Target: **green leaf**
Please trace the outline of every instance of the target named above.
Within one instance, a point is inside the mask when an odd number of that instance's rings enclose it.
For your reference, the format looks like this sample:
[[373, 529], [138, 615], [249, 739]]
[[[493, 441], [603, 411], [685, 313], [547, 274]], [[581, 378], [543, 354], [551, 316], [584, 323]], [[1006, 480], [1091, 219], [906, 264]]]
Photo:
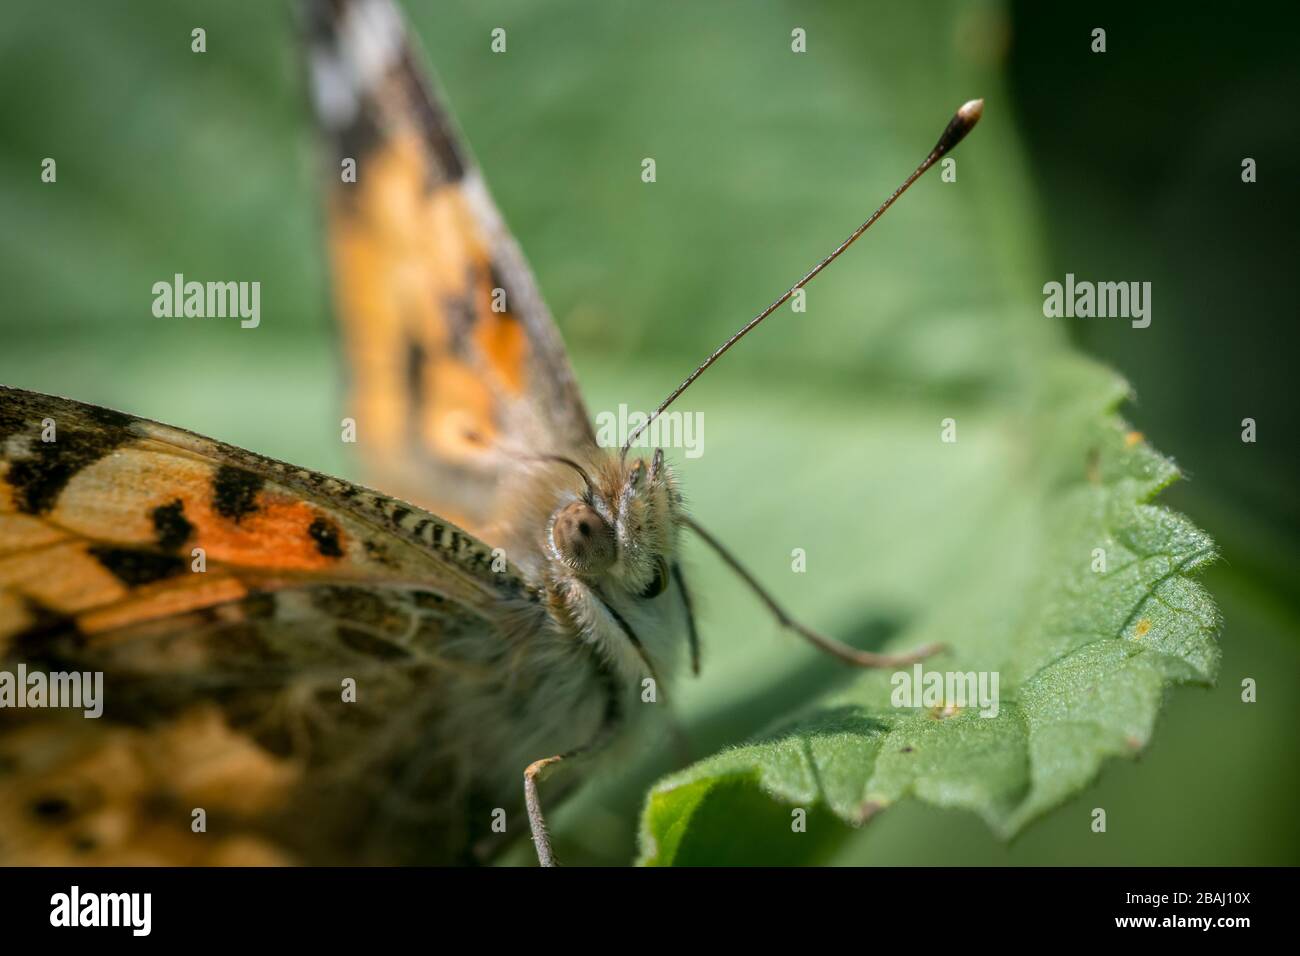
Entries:
[[[1167, 686], [1182, 683], [1212, 684], [1219, 660], [1217, 611], [1193, 575], [1215, 556], [1213, 543], [1184, 518], [1148, 502], [1177, 476], [1177, 469], [1125, 426], [1114, 410], [1126, 393], [1122, 383], [1086, 360], [1066, 357], [1044, 364], [1031, 413], [1023, 424], [1017, 473], [979, 537], [967, 541], [966, 572], [935, 592], [933, 605], [890, 644], [900, 648], [938, 639], [948, 650], [923, 664], [925, 671], [998, 673], [1000, 705], [996, 716], [982, 716], [976, 707], [894, 707], [892, 673], [865, 671], [850, 686], [745, 745], [729, 749], [659, 781], [650, 792], [642, 819], [642, 864], [814, 862], [846, 835], [842, 825], [857, 826], [909, 795], [939, 807], [970, 810], [1007, 838], [1091, 781], [1107, 757], [1135, 755], [1147, 744]], [[806, 834], [792, 831], [791, 811], [807, 809]]]

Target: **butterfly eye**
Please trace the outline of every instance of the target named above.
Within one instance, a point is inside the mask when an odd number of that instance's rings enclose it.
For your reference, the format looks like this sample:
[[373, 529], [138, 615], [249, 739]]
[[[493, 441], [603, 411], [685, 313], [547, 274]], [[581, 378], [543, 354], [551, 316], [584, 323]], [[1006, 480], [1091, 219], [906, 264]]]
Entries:
[[654, 577], [641, 593], [640, 598], [649, 599], [656, 597], [666, 589], [668, 581], [668, 568], [663, 558], [657, 558]]
[[612, 529], [608, 524], [591, 506], [581, 501], [575, 501], [564, 507], [555, 517], [553, 528], [553, 539], [563, 561], [573, 569], [582, 573], [596, 573], [604, 570], [612, 564], [616, 555], [616, 546]]

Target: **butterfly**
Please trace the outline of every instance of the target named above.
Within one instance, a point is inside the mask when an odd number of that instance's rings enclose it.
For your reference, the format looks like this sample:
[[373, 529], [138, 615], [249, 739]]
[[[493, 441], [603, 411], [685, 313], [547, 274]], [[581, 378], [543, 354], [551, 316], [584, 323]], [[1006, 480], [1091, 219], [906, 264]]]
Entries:
[[[554, 864], [538, 783], [554, 768], [596, 755], [657, 716], [653, 705], [687, 657], [698, 672], [699, 644], [688, 583], [679, 560], [683, 533], [696, 533], [738, 573], [783, 624], [852, 665], [893, 667], [934, 651], [882, 656], [856, 650], [799, 624], [685, 508], [678, 478], [660, 448], [647, 457], [599, 445], [558, 333], [532, 277], [390, 0], [321, 0], [304, 5], [310, 82], [332, 173], [326, 201], [338, 317], [351, 367], [349, 403], [372, 490], [142, 418], [65, 399], [0, 386], [0, 679], [0, 789], [0, 862], [11, 864], [462, 864], [491, 860], [525, 817], [542, 865]], [[712, 355], [654, 412], [657, 416], [714, 361], [831, 262], [979, 120], [980, 102], [961, 109], [925, 162], [847, 241]], [[43, 706], [74, 689], [87, 707]], [[548, 791], [548, 806], [574, 784]]]

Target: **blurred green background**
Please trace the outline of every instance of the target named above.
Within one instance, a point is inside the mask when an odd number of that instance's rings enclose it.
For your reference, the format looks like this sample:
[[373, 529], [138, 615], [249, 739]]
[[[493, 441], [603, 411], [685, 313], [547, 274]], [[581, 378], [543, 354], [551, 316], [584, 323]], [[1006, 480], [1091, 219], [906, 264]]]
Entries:
[[[1218, 688], [1174, 691], [1152, 745], [1136, 762], [1111, 763], [1094, 786], [1005, 846], [971, 816], [903, 803], [844, 841], [835, 863], [1296, 864], [1298, 855], [1296, 727], [1300, 724], [1293, 376], [1296, 62], [1284, 23], [1173, 6], [1010, 4], [741, 3], [447, 0], [406, 4], [501, 207], [528, 253], [571, 349], [591, 410], [652, 406], [704, 355], [840, 240], [922, 157], [957, 104], [984, 95], [987, 118], [958, 153], [958, 182], [923, 181], [878, 228], [809, 290], [807, 314], [780, 313], [696, 385], [681, 407], [705, 413], [705, 456], [678, 463], [694, 511], [793, 608], [821, 627], [873, 644], [902, 628], [982, 554], [979, 517], [1008, 494], [998, 464], [1015, 446], [1006, 418], [1040, 356], [1068, 337], [1127, 376], [1138, 396], [1125, 414], [1190, 476], [1163, 497], [1218, 538], [1226, 559], [1205, 578], [1226, 617]], [[0, 24], [0, 382], [119, 407], [336, 474], [360, 475], [337, 440], [341, 369], [331, 324], [311, 126], [291, 11], [282, 3], [17, 1]], [[712, 557], [692, 546], [688, 555], [701, 604], [706, 673], [674, 694], [688, 756], [699, 757], [743, 738], [843, 679], [843, 672], [779, 632]], [[627, 862], [645, 787], [684, 758], [669, 738], [626, 755], [555, 816], [566, 862]], [[1040, 287], [1069, 271], [1081, 278], [1151, 280], [1155, 315], [1145, 331], [1116, 320], [1045, 320]], [[150, 286], [178, 271], [190, 278], [262, 282], [262, 327], [243, 331], [234, 320], [154, 319]], [[973, 437], [952, 457], [935, 442], [939, 419], [957, 412]], [[1091, 807], [1107, 807], [1109, 833], [1093, 835], [1086, 824]], [[790, 574], [790, 548], [806, 548], [810, 572]], [[489, 30], [507, 28], [508, 53], [489, 52]], [[1258, 704], [1239, 702], [1242, 677], [1259, 682]], [[1258, 420], [1258, 443], [1239, 441], [1241, 418]], [[1089, 53], [1091, 29], [1107, 29], [1107, 53]], [[1240, 183], [1244, 156], [1258, 160], [1259, 182]], [[42, 158], [57, 159], [58, 183], [40, 183]], [[207, 54], [189, 51], [193, 27], [207, 29]], [[807, 30], [808, 53], [790, 53], [792, 28]], [[639, 181], [645, 156], [656, 158], [658, 182]]]

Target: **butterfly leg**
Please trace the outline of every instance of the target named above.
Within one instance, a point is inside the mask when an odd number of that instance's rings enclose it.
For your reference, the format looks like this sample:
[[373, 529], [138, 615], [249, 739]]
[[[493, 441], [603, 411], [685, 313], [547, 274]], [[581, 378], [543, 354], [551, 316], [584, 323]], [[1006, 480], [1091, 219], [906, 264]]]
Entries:
[[[558, 763], [599, 751], [618, 731], [624, 720], [623, 687], [618, 677], [603, 657], [593, 651], [595, 671], [603, 688], [605, 703], [599, 725], [593, 736], [584, 744], [562, 753], [532, 762], [524, 771], [525, 806], [539, 863], [543, 867], [557, 867], [538, 793], [538, 782], [544, 772]], [[625, 622], [618, 618], [635, 646], [640, 643]]]
[[536, 761], [529, 765], [524, 773], [525, 805], [533, 841], [535, 846], [540, 866], [545, 867], [557, 866], [541, 806], [538, 791], [538, 779], [545, 769], [573, 755], [570, 753], [557, 755]]
[[614, 732], [619, 723], [620, 711], [616, 692], [612, 692], [603, 723], [596, 737], [587, 744], [561, 754], [535, 761], [524, 770], [525, 807], [540, 867], [553, 867], [558, 865], [555, 858], [540, 801], [538, 790], [538, 782], [544, 771], [564, 760], [568, 760], [597, 751]]

